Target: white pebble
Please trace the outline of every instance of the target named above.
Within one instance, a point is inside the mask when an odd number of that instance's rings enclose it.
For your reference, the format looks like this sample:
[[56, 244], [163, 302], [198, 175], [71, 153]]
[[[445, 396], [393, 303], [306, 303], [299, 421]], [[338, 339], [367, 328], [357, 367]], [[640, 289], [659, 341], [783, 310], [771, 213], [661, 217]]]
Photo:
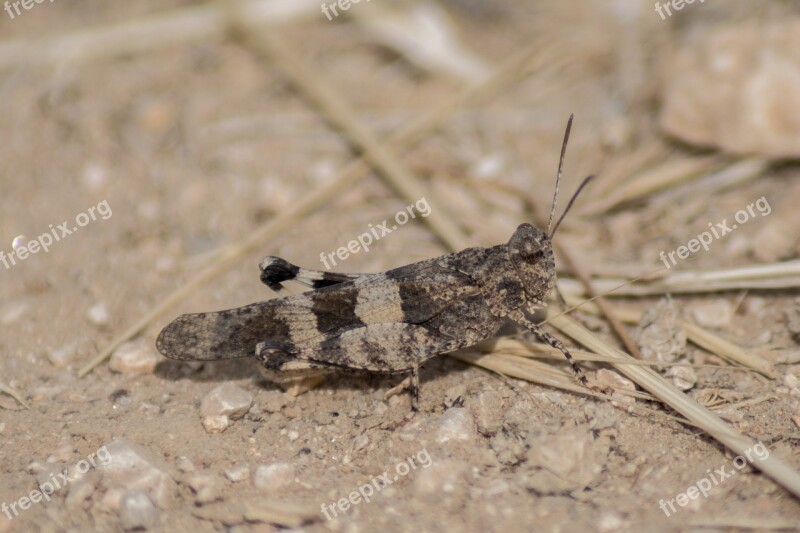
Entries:
[[220, 433], [226, 430], [230, 426], [231, 422], [227, 415], [216, 415], [214, 416], [207, 416], [203, 418], [202, 423], [205, 429], [209, 433]]
[[103, 327], [108, 325], [109, 319], [109, 313], [107, 308], [104, 303], [98, 303], [93, 306], [88, 310], [87, 314], [87, 318], [89, 322], [96, 326]]
[[0, 307], [0, 324], [5, 325], [10, 325], [18, 321], [26, 313], [30, 306], [29, 301], [20, 300], [9, 302]]
[[132, 492], [123, 496], [121, 500], [119, 512], [122, 525], [125, 530], [141, 529], [142, 528], [147, 529], [153, 526], [158, 518], [158, 511], [148, 496], [142, 492]]
[[175, 466], [182, 472], [186, 473], [195, 471], [195, 467], [192, 461], [188, 457], [184, 456], [179, 456], [175, 462]]
[[102, 447], [103, 454], [98, 453], [97, 469], [103, 477], [102, 485], [109, 488], [122, 488], [128, 491], [140, 491], [145, 493], [160, 507], [165, 508], [176, 490], [176, 482], [167, 474], [167, 467], [162, 458], [150, 451], [136, 444], [125, 439], [118, 439]]
[[110, 359], [109, 365], [110, 371], [125, 374], [149, 374], [153, 372], [156, 366], [162, 359], [154, 350], [143, 342], [139, 341], [125, 343], [118, 347], [113, 353]]
[[226, 478], [233, 482], [238, 482], [242, 481], [246, 479], [250, 476], [250, 468], [244, 465], [240, 465], [229, 469], [224, 472]]
[[787, 373], [784, 377], [784, 384], [791, 389], [800, 386], [800, 381], [797, 376], [792, 373]]
[[665, 376], [672, 378], [672, 382], [675, 387], [682, 391], [686, 391], [694, 387], [698, 380], [697, 374], [692, 367], [680, 366], [674, 366], [676, 367], [671, 367], [665, 372]]
[[89, 162], [84, 166], [81, 179], [84, 186], [91, 190], [96, 190], [102, 187], [106, 183], [108, 175], [106, 168], [102, 165], [96, 162]]
[[58, 348], [48, 351], [47, 356], [48, 360], [56, 367], [63, 367], [69, 364], [75, 356], [79, 342], [74, 340], [65, 344]]
[[369, 438], [367, 434], [362, 434], [354, 439], [353, 444], [353, 452], [358, 451], [366, 447], [369, 443]]
[[252, 395], [239, 387], [232, 383], [225, 383], [213, 389], [213, 390], [203, 398], [201, 406], [201, 413], [204, 417], [220, 415], [225, 415], [233, 420], [243, 417], [250, 409], [252, 405]]
[[451, 441], [468, 441], [472, 439], [475, 433], [475, 424], [466, 409], [462, 408], [450, 408], [440, 418], [436, 439], [438, 443], [443, 443]]
[[215, 475], [208, 473], [200, 473], [192, 476], [188, 482], [190, 488], [194, 491], [196, 503], [201, 504], [209, 503], [218, 500], [222, 500], [222, 488], [219, 479]]
[[295, 473], [295, 469], [293, 465], [288, 463], [279, 462], [268, 465], [261, 465], [256, 469], [254, 477], [254, 485], [260, 490], [271, 492], [280, 490], [289, 486], [294, 483]]
[[624, 522], [621, 515], [613, 511], [605, 513], [601, 516], [598, 522], [598, 530], [603, 533], [619, 531], [623, 528]]
[[732, 304], [726, 300], [719, 299], [696, 303], [692, 309], [692, 315], [699, 325], [712, 328], [723, 328], [729, 325], [733, 317], [734, 312], [734, 308]]

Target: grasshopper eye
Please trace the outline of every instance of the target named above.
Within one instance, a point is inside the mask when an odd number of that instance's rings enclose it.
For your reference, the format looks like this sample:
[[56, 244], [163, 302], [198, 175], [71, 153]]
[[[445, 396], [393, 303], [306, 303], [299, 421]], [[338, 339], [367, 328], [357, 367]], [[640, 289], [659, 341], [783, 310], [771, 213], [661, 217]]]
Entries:
[[528, 259], [532, 257], [535, 253], [536, 249], [530, 241], [526, 239], [518, 248], [520, 256], [524, 259]]
[[519, 248], [519, 253], [521, 257], [526, 260], [535, 260], [540, 258], [544, 255], [542, 249], [538, 247], [533, 245], [533, 243], [526, 243]]

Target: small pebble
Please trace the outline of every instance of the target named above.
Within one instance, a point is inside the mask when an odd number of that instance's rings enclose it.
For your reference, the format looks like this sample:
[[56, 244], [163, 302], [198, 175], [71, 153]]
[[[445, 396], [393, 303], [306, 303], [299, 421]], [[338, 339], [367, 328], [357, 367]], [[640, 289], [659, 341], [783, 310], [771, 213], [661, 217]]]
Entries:
[[388, 410], [388, 406], [385, 402], [381, 401], [376, 403], [374, 409], [373, 413], [375, 416], [380, 417], [384, 415]]
[[108, 174], [107, 169], [102, 165], [96, 162], [89, 162], [84, 165], [81, 180], [84, 186], [91, 190], [96, 190], [102, 187], [107, 182]]
[[478, 394], [476, 401], [470, 402], [469, 406], [478, 430], [481, 434], [491, 436], [501, 429], [504, 420], [503, 413], [503, 399], [499, 392], [492, 390], [485, 390]]
[[353, 444], [353, 451], [356, 452], [366, 447], [369, 443], [369, 437], [365, 434], [361, 434], [354, 439]]
[[714, 300], [699, 302], [692, 307], [692, 315], [699, 325], [712, 328], [722, 328], [727, 327], [730, 323], [734, 313], [734, 309], [732, 304], [726, 300], [719, 299]]
[[608, 451], [608, 445], [597, 442], [590, 431], [584, 428], [575, 427], [548, 434], [543, 432], [528, 436], [527, 445], [527, 459], [524, 469], [528, 473], [524, 486], [540, 494], [557, 494], [586, 488], [601, 473]]
[[56, 367], [63, 367], [68, 365], [75, 357], [79, 343], [78, 341], [73, 340], [57, 348], [48, 351], [47, 356], [48, 360]]
[[161, 457], [139, 445], [124, 439], [117, 439], [100, 448], [105, 452], [97, 455], [101, 460], [97, 462], [97, 469], [103, 478], [102, 485], [109, 488], [121, 488], [127, 491], [138, 491], [146, 493], [154, 503], [163, 508], [167, 507], [176, 489], [176, 483], [167, 472], [168, 468]]
[[195, 502], [201, 505], [222, 499], [222, 487], [218, 477], [210, 473], [200, 473], [192, 476], [188, 481], [189, 487], [195, 492]]
[[599, 369], [596, 373], [596, 380], [598, 384], [612, 389], [612, 403], [626, 404], [629, 405], [635, 403], [635, 397], [622, 391], [635, 391], [635, 385], [632, 381], [613, 371], [606, 369]]
[[224, 474], [226, 478], [233, 482], [239, 482], [247, 479], [250, 475], [250, 467], [243, 465], [239, 465], [241, 466], [236, 466], [225, 471]]
[[752, 255], [757, 261], [765, 263], [772, 263], [791, 256], [796, 242], [796, 232], [791, 228], [792, 224], [768, 224], [758, 230], [749, 242], [752, 248]]
[[24, 315], [30, 307], [30, 302], [23, 300], [18, 300], [6, 303], [0, 307], [0, 324], [5, 325], [10, 325], [16, 322], [24, 316]]
[[784, 377], [784, 384], [791, 389], [800, 386], [800, 379], [792, 373], [787, 373]]
[[269, 492], [274, 492], [287, 487], [294, 483], [295, 473], [294, 465], [288, 463], [278, 462], [272, 464], [259, 466], [255, 471], [254, 480], [255, 487], [261, 490]]
[[56, 450], [54, 454], [48, 458], [47, 462], [62, 462], [66, 463], [72, 459], [74, 454], [74, 449], [73, 445], [69, 442], [62, 442]]
[[202, 423], [205, 430], [209, 433], [220, 433], [226, 430], [230, 426], [231, 422], [227, 415], [216, 415], [214, 416], [207, 416], [203, 418]]
[[125, 530], [144, 529], [148, 529], [154, 525], [158, 518], [158, 511], [151, 500], [145, 493], [139, 491], [126, 494], [122, 497], [120, 504], [119, 513], [122, 525]]
[[251, 394], [232, 383], [225, 383], [215, 388], [203, 398], [201, 405], [201, 415], [205, 417], [221, 415], [225, 415], [233, 420], [243, 417], [250, 409], [252, 405], [253, 399]]
[[149, 374], [153, 372], [156, 366], [163, 358], [142, 341], [126, 342], [117, 348], [113, 353], [109, 363], [109, 367], [112, 372], [124, 374]]
[[698, 378], [694, 368], [685, 366], [674, 366], [676, 367], [671, 367], [664, 373], [665, 377], [671, 378], [674, 386], [683, 392], [691, 389], [697, 384]]
[[485, 496], [489, 497], [498, 496], [507, 493], [510, 489], [510, 485], [506, 480], [502, 479], [493, 479], [489, 484], [485, 492]]
[[619, 531], [623, 528], [624, 522], [623, 517], [619, 514], [613, 511], [604, 513], [600, 518], [598, 522], [598, 530], [602, 533], [609, 533]]
[[436, 439], [440, 443], [445, 443], [451, 441], [469, 441], [473, 439], [476, 429], [472, 418], [466, 409], [462, 408], [450, 408], [440, 418]]
[[107, 326], [109, 322], [109, 313], [105, 303], [98, 303], [90, 308], [87, 313], [87, 318], [89, 322], [96, 326], [101, 327]]
[[184, 456], [181, 456], [176, 459], [175, 464], [176, 468], [182, 472], [186, 473], [195, 471], [195, 467], [192, 461], [188, 457]]

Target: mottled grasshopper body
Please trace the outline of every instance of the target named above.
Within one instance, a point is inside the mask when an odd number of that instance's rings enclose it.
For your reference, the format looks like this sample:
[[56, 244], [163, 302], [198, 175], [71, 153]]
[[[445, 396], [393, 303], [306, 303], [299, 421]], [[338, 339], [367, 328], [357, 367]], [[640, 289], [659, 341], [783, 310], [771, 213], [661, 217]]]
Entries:
[[[529, 318], [529, 314], [542, 307], [555, 284], [555, 265], [551, 239], [564, 215], [549, 234], [530, 224], [521, 224], [507, 243], [489, 248], [471, 248], [375, 274], [354, 274], [323, 272], [304, 269], [276, 257], [267, 257], [260, 264], [262, 282], [275, 290], [283, 290], [283, 282], [293, 280], [310, 286], [312, 290], [300, 294], [256, 303], [224, 311], [183, 315], [164, 328], [157, 340], [158, 350], [167, 357], [188, 360], [213, 360], [256, 356], [275, 377], [296, 378], [308, 373], [344, 370], [384, 374], [411, 373], [417, 391], [417, 371], [420, 365], [433, 356], [470, 346], [495, 335], [507, 317], [526, 328], [564, 354], [581, 382], [586, 384], [585, 377], [561, 342], [541, 329]], [[559, 177], [571, 124], [570, 118], [562, 148]]]

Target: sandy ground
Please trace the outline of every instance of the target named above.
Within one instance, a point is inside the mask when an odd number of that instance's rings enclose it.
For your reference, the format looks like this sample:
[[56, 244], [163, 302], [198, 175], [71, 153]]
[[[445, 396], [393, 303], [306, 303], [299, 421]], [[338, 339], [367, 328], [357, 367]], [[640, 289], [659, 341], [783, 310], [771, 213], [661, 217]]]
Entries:
[[[204, 36], [187, 43], [103, 56], [103, 44], [85, 61], [38, 62], [40, 39], [151, 18], [191, 2], [58, 2], [37, 3], [14, 18], [0, 13], [1, 40], [23, 43], [5, 56], [0, 88], [1, 249], [7, 255], [41, 234], [60, 235], [48, 248], [0, 269], [0, 382], [23, 401], [1, 394], [0, 531], [119, 531], [136, 525], [157, 531], [268, 531], [282, 527], [311, 531], [677, 531], [698, 528], [772, 530], [800, 525], [800, 503], [791, 493], [748, 466], [740, 470], [733, 454], [658, 402], [638, 401], [649, 409], [631, 413], [621, 404], [498, 376], [442, 355], [422, 368], [421, 411], [409, 420], [410, 395], [384, 396], [400, 377], [331, 376], [320, 386], [296, 396], [261, 378], [254, 360], [186, 364], [160, 358], [153, 345], [160, 329], [181, 313], [224, 309], [275, 297], [258, 279], [258, 261], [274, 254], [301, 265], [322, 269], [319, 259], [410, 204], [371, 174], [225, 270], [154, 320], [125, 347], [134, 362], [113, 372], [106, 362], [81, 379], [77, 372], [111, 341], [230, 246], [331, 180], [353, 157], [352, 148], [276, 70], [231, 40]], [[476, 246], [505, 243], [518, 223], [529, 221], [528, 200], [549, 206], [564, 124], [571, 111], [576, 117], [562, 191], [572, 191], [584, 176], [614, 169], [649, 142], [660, 145], [666, 160], [696, 154], [695, 149], [664, 136], [656, 126], [662, 59], [690, 33], [748, 18], [764, 24], [800, 14], [789, 2], [694, 4], [662, 21], [649, 2], [546, 2], [453, 0], [442, 5], [469, 54], [490, 72], [537, 37], [556, 42], [565, 63], [536, 71], [496, 92], [483, 104], [461, 108], [445, 126], [402, 157]], [[558, 237], [580, 262], [645, 272], [659, 268], [658, 251], [674, 249], [714, 222], [765, 196], [772, 209], [684, 267], [714, 269], [797, 257], [797, 166], [790, 162], [708, 197], [685, 197], [653, 210], [642, 202], [598, 216], [569, 218]], [[775, 364], [774, 379], [740, 369], [698, 367], [690, 396], [718, 400], [719, 413], [737, 429], [764, 444], [753, 454], [769, 453], [800, 469], [798, 336], [790, 326], [799, 301], [796, 289], [673, 296], [678, 315], [717, 324], [711, 330]], [[440, 65], [424, 67], [359, 27], [354, 3], [351, 12], [329, 21], [316, 9], [275, 33], [327, 83], [323, 89], [352, 104], [363, 122], [381, 138], [451, 99], [468, 83]], [[446, 253], [447, 249], [418, 218], [332, 268], [344, 272], [375, 272]], [[223, 432], [208, 432], [202, 421], [213, 389], [239, 402]], [[680, 361], [702, 365], [721, 364], [720, 359], [690, 343]], [[67, 476], [46, 502], [23, 501], [66, 469]], [[596, 334], [618, 345], [605, 321], [577, 313]], [[621, 306], [648, 310], [660, 299], [624, 300]], [[578, 200], [585, 209], [597, 198], [602, 183]], [[622, 24], [634, 4], [635, 30]], [[385, 5], [407, 10], [405, 1]]]

